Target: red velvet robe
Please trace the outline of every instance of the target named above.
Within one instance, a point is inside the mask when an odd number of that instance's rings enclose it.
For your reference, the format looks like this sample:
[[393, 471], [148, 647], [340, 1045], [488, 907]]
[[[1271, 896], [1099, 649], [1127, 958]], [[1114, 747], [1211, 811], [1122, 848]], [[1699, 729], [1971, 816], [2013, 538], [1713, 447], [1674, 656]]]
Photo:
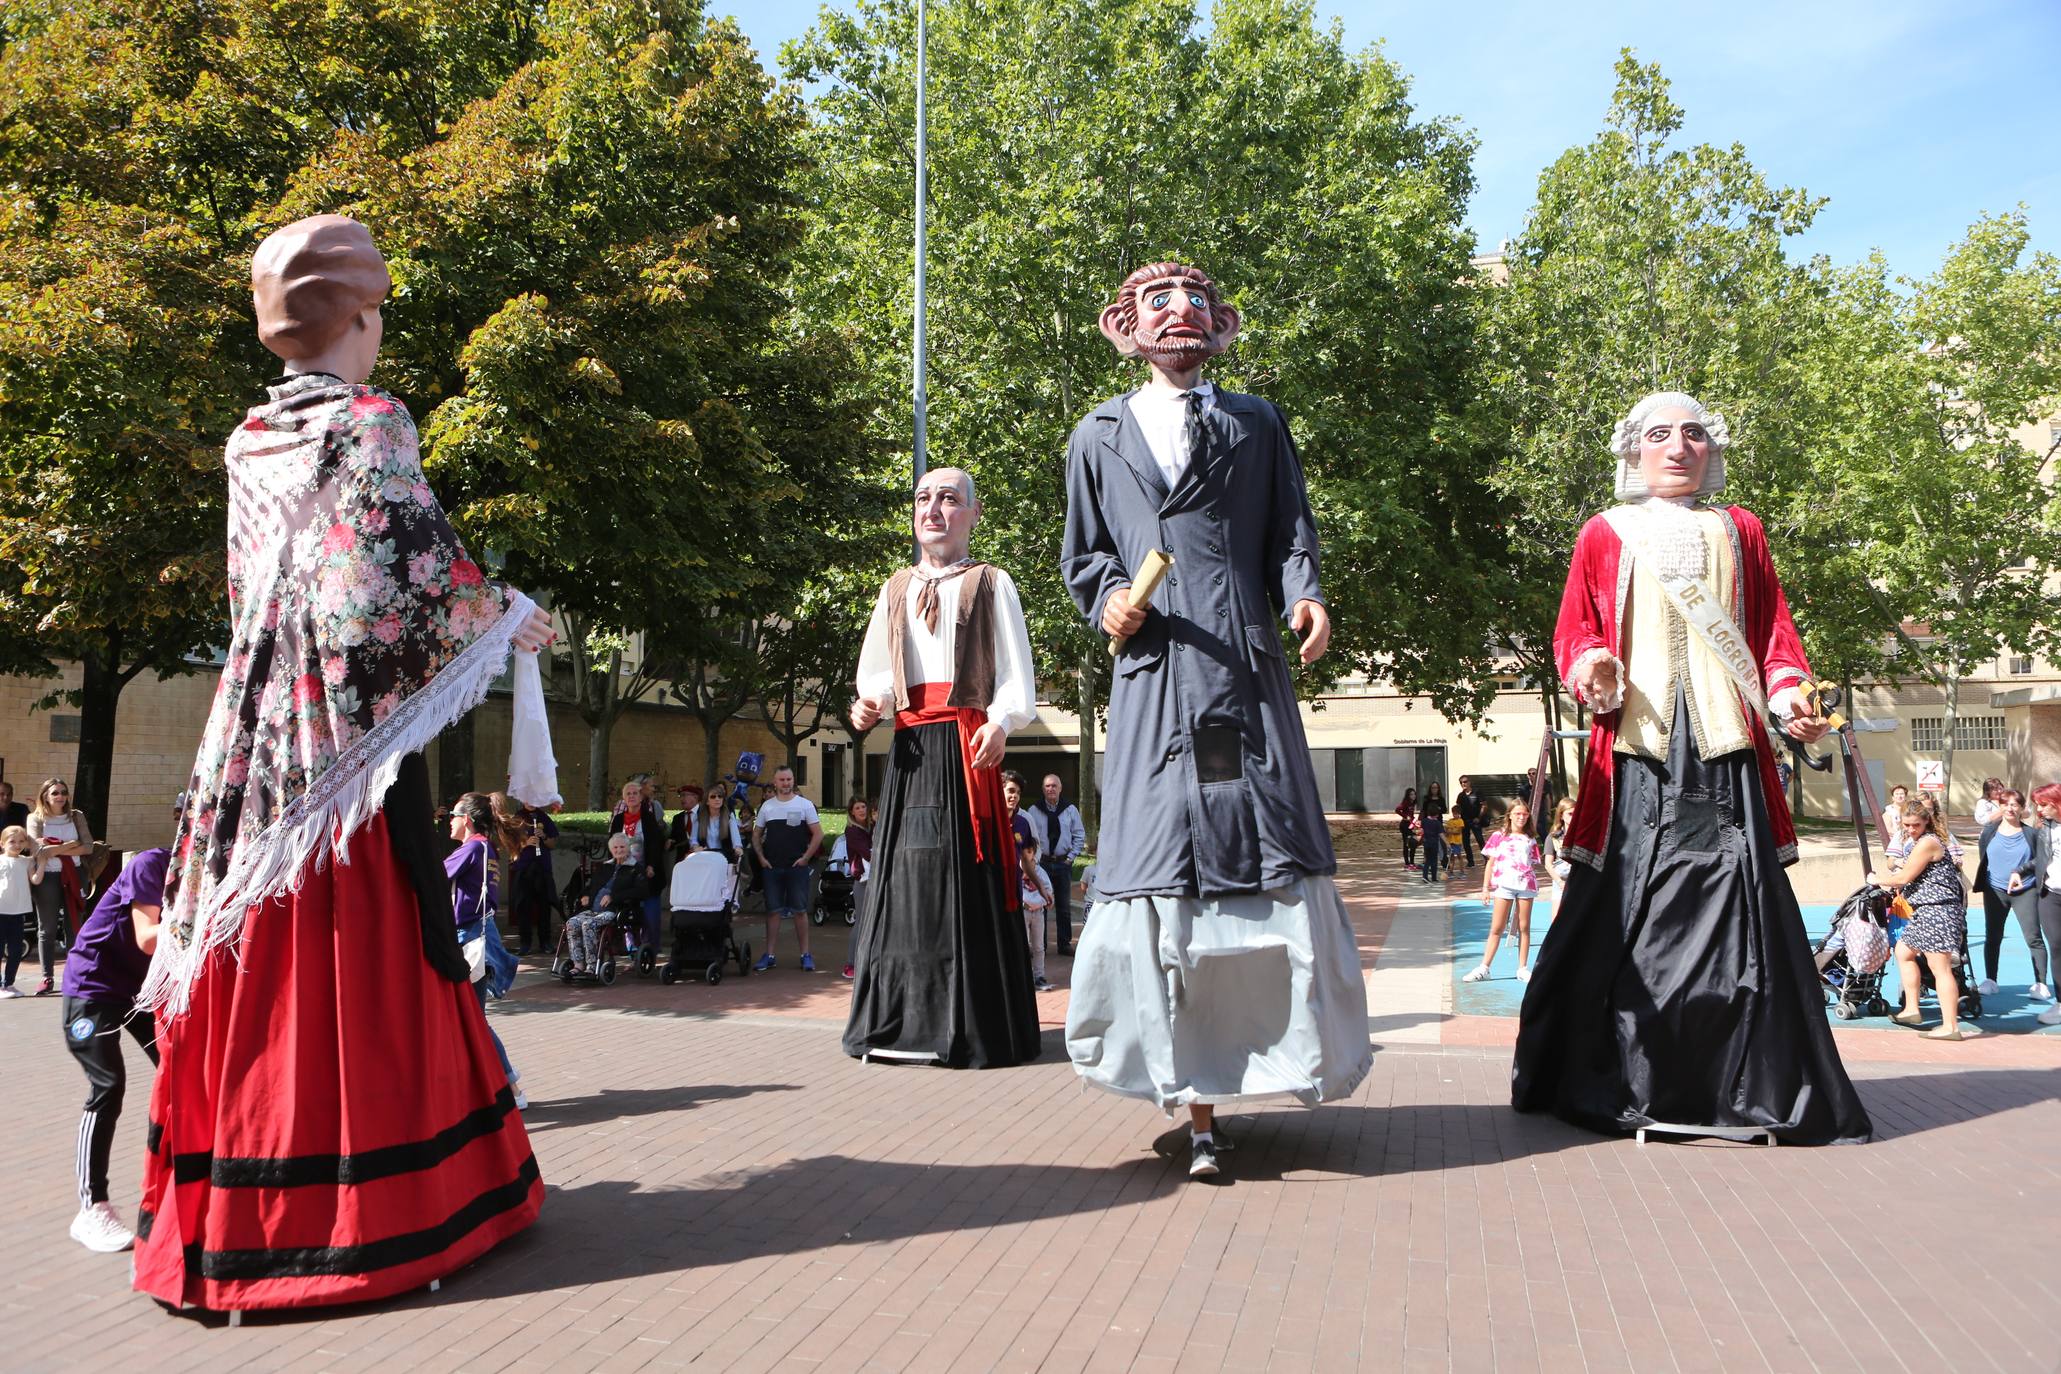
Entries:
[[[1631, 565], [1613, 526], [1600, 514], [1587, 520], [1577, 539], [1554, 635], [1555, 660], [1564, 681], [1583, 652], [1601, 647], [1620, 660]], [[1749, 511], [1735, 506], [1722, 508], [1733, 533], [1735, 578], [1734, 607], [1747, 641], [1753, 648], [1767, 695], [1812, 675], [1770, 555], [1762, 523]], [[1616, 739], [1620, 712], [1593, 713], [1589, 747], [1582, 769], [1575, 807], [1561, 851], [1571, 859], [1600, 870], [1611, 836]], [[1795, 829], [1779, 782], [1765, 718], [1746, 709], [1780, 860], [1786, 865], [1796, 859]]]

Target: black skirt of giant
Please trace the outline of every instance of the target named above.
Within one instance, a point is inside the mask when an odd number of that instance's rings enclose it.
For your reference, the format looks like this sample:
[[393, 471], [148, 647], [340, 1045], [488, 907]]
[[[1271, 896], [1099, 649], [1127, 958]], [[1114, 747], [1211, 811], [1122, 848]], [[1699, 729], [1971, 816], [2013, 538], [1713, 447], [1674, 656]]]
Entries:
[[1006, 908], [997, 865], [975, 863], [971, 810], [963, 779], [958, 727], [944, 721], [896, 731], [890, 752], [865, 899], [854, 941], [854, 991], [843, 1046], [848, 1055], [931, 1059], [949, 1067], [1000, 1068], [1034, 1060], [1039, 1054], [1039, 1026], [1025, 929], [1020, 914]]
[[1522, 1007], [1513, 1071], [1512, 1105], [1521, 1111], [1546, 1111], [1591, 1130], [1619, 1134], [1657, 1123], [1763, 1129], [1792, 1144], [1861, 1143], [1871, 1137], [1871, 1124], [1834, 1047], [1798, 906], [1778, 856], [1752, 750], [1705, 761], [1695, 755], [1685, 703], [1678, 696], [1668, 762], [1619, 755], [1610, 844], [1601, 872], [1577, 862], [1536, 959]]

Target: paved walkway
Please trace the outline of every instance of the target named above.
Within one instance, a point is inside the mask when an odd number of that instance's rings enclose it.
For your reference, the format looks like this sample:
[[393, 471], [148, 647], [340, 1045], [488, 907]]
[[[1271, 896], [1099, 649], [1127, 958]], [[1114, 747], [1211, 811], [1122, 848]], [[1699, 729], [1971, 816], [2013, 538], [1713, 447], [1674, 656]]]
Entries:
[[[1881, 1138], [1868, 1148], [1812, 1150], [1611, 1141], [1507, 1109], [1509, 1018], [1454, 1015], [1451, 907], [1372, 857], [1350, 860], [1345, 877], [1369, 974], [1376, 1069], [1348, 1104], [1239, 1114], [1223, 1186], [1190, 1185], [1157, 1113], [1078, 1087], [1058, 1040], [1064, 993], [1045, 998], [1046, 1059], [1022, 1070], [979, 1074], [859, 1066], [837, 1053], [844, 987], [832, 973], [566, 991], [534, 974], [493, 1015], [534, 1096], [527, 1118], [550, 1192], [540, 1224], [433, 1293], [371, 1308], [263, 1318], [235, 1331], [171, 1315], [128, 1291], [124, 1258], [90, 1255], [66, 1239], [78, 1082], [49, 1001], [0, 1004], [9, 1107], [1, 1119], [1, 1368], [186, 1370], [758, 1370], [1287, 1371], [1392, 1370], [2049, 1371], [2061, 1353], [2061, 1283], [2052, 1218], [2061, 1183], [2061, 1036], [2019, 1034], [1948, 1047], [1872, 1030], [1838, 1033]], [[133, 1211], [142, 1137], [141, 1086], [133, 1090], [115, 1167], [117, 1205]], [[842, 962], [843, 932], [821, 931], [820, 963]]]

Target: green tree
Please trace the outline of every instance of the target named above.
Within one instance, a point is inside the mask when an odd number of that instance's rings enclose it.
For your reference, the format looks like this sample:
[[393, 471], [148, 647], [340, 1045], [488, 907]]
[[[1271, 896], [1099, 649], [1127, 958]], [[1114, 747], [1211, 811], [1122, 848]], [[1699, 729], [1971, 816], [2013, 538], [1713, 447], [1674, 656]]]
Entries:
[[[405, 394], [438, 399], [424, 426], [425, 464], [465, 536], [497, 551], [512, 582], [547, 596], [567, 628], [573, 699], [590, 732], [590, 805], [606, 801], [610, 733], [622, 710], [667, 679], [733, 659], [721, 643], [696, 639], [782, 604], [800, 575], [779, 535], [804, 517], [806, 499], [867, 459], [864, 419], [850, 405], [849, 354], [835, 333], [802, 334], [785, 295], [803, 224], [791, 184], [802, 169], [802, 108], [763, 73], [733, 23], [705, 23], [695, 3], [627, 7], [554, 6], [536, 37], [538, 55], [421, 148], [399, 155], [368, 138], [341, 132], [298, 179], [281, 215], [339, 208], [379, 226], [396, 280], [390, 376]], [[633, 637], [643, 652], [635, 672], [621, 670]]]
[[[1378, 50], [1352, 55], [1301, 0], [1219, 0], [1205, 28], [1188, 0], [960, 0], [930, 6], [931, 460], [974, 470], [986, 510], [976, 546], [1017, 574], [1043, 681], [1070, 685], [1083, 721], [1082, 762], [1090, 766], [1108, 660], [1057, 579], [1066, 436], [1096, 402], [1143, 380], [1098, 334], [1096, 316], [1130, 268], [1174, 255], [1206, 267], [1246, 314], [1246, 334], [1213, 375], [1279, 402], [1296, 429], [1322, 531], [1337, 630], [1332, 656], [1302, 682], [1314, 691], [1348, 670], [1384, 674], [1457, 714], [1477, 714], [1488, 686], [1481, 628], [1489, 606], [1480, 569], [1491, 509], [1479, 483], [1492, 451], [1473, 426], [1473, 306], [1462, 212], [1471, 185], [1469, 141], [1445, 123], [1414, 118], [1404, 77]], [[856, 336], [881, 410], [907, 433], [914, 130], [914, 10], [907, 0], [878, 0], [851, 14], [829, 12], [782, 55], [791, 75], [822, 86], [815, 103], [817, 225], [801, 295], [807, 312]]]
[[2061, 584], [2061, 506], [2044, 476], [2058, 448], [2051, 439], [2031, 450], [2016, 434], [2061, 409], [2061, 259], [2030, 251], [2027, 217], [2021, 212], [1981, 218], [1929, 277], [1892, 282], [1880, 257], [1842, 277], [1841, 301], [1851, 317], [1847, 343], [1825, 380], [1828, 431], [1840, 437], [1824, 446], [1826, 484], [1840, 492], [1854, 576], [1888, 632], [1874, 637], [1896, 649], [1889, 675], [1919, 677], [1940, 687], [1945, 701], [1944, 759], [1950, 786], [1962, 681], [1972, 669], [2001, 654], [2054, 651], [2053, 593]]
[[522, 60], [528, 7], [421, 0], [401, 8], [362, 0], [231, 0], [201, 8], [146, 0], [55, 4], [29, 0], [6, 8], [0, 72], [0, 492], [0, 670], [50, 674], [66, 659], [83, 665], [76, 795], [97, 829], [104, 826], [120, 691], [141, 672], [189, 672], [188, 654], [222, 640], [223, 501], [219, 448], [254, 388], [222, 382], [240, 374], [254, 382], [272, 370], [250, 327], [247, 279], [252, 233], [297, 166], [338, 129], [403, 152]]
[[[1483, 283], [1492, 389], [1509, 450], [1492, 479], [1504, 502], [1511, 574], [1496, 623], [1499, 642], [1540, 686], [1549, 717], [1557, 716], [1561, 697], [1550, 642], [1570, 551], [1582, 522], [1614, 501], [1611, 430], [1634, 401], [1653, 390], [1686, 390], [1722, 410], [1732, 429], [1727, 498], [1755, 507], [1767, 520], [1786, 577], [1796, 578], [1802, 562], [1782, 554], [1823, 511], [1803, 494], [1812, 485], [1802, 381], [1827, 298], [1822, 264], [1794, 265], [1785, 255], [1785, 242], [1808, 227], [1822, 202], [1799, 190], [1770, 187], [1739, 145], [1674, 147], [1684, 118], [1657, 66], [1639, 63], [1628, 49], [1620, 57], [1605, 129], [1590, 143], [1567, 151], [1543, 172], [1525, 231], [1506, 251], [1507, 284]], [[1837, 583], [1805, 577], [1804, 591]], [[1800, 613], [1817, 598], [1797, 596]]]

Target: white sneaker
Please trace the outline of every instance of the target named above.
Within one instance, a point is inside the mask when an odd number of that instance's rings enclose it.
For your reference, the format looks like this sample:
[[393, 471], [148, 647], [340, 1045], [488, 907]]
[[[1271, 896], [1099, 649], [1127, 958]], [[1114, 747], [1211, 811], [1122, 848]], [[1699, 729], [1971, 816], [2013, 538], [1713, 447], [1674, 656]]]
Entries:
[[1522, 983], [1528, 983], [1531, 976], [1531, 968], [1527, 965], [1520, 965], [1516, 971], [1516, 978]]
[[24, 995], [14, 985], [8, 985], [0, 989], [0, 999], [18, 999]]
[[1462, 982], [1472, 983], [1485, 980], [1491, 975], [1488, 966], [1484, 964], [1478, 966], [1463, 976]]
[[2036, 1019], [2041, 1025], [2054, 1025], [2061, 1024], [2061, 1004], [2057, 1004], [2040, 1013]]
[[89, 1249], [98, 1253], [114, 1253], [127, 1250], [133, 1245], [134, 1235], [122, 1222], [110, 1202], [103, 1201], [84, 1208], [77, 1214], [69, 1229], [71, 1237]]
[[2053, 1001], [2054, 997], [2052, 990], [2046, 983], [2036, 983], [2031, 986], [2029, 993], [2030, 1000], [2040, 1002]]
[[1977, 992], [1983, 996], [1995, 995], [1999, 989], [1998, 985], [1993, 979], [1983, 978], [1977, 985]]
[[528, 1103], [526, 1094], [519, 1086], [514, 1089], [514, 1103], [517, 1110], [526, 1110]]

